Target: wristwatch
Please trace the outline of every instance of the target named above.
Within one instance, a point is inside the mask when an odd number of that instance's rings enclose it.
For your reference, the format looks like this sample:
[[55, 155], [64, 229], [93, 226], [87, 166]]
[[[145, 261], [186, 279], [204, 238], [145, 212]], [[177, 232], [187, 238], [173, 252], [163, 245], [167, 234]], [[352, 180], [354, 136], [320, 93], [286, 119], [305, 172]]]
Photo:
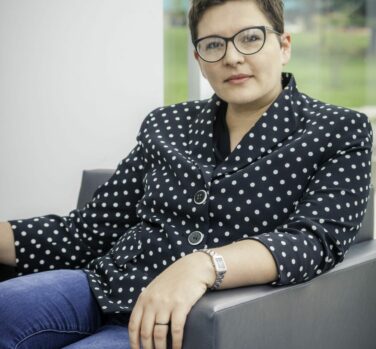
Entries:
[[212, 262], [215, 269], [216, 274], [216, 278], [214, 284], [210, 287], [210, 290], [214, 290], [218, 289], [223, 280], [224, 276], [225, 272], [226, 274], [227, 269], [223, 256], [219, 254], [213, 250], [209, 249], [200, 249], [196, 252], [203, 252], [207, 254], [211, 257]]

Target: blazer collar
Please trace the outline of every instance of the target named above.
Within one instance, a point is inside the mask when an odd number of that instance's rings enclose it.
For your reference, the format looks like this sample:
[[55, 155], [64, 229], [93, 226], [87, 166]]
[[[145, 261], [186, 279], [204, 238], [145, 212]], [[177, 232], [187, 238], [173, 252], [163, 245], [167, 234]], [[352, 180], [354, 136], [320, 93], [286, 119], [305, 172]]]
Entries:
[[210, 179], [234, 172], [252, 163], [271, 151], [274, 146], [288, 137], [294, 132], [297, 127], [298, 121], [297, 104], [299, 104], [300, 94], [297, 89], [294, 77], [291, 73], [282, 73], [282, 83], [284, 87], [281, 93], [278, 97], [268, 109], [245, 135], [233, 151], [226, 157], [222, 163], [215, 167], [215, 161], [213, 141], [213, 126], [216, 116], [218, 108], [222, 103], [226, 103], [215, 94], [206, 102], [191, 125], [189, 132], [190, 138], [189, 145], [191, 157], [202, 171], [207, 183], [210, 183]]

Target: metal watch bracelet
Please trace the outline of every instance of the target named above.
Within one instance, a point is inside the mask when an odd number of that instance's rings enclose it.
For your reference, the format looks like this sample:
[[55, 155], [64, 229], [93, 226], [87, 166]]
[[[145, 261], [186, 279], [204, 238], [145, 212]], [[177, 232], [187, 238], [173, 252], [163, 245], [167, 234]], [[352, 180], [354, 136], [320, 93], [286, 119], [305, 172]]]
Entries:
[[[203, 252], [209, 255], [210, 257], [216, 273], [216, 278], [214, 284], [210, 287], [208, 288], [211, 290], [215, 290], [219, 288], [224, 278], [224, 274], [226, 273], [227, 269], [223, 257], [213, 250], [209, 249], [201, 249], [196, 252]], [[221, 265], [218, 265], [218, 260], [219, 260]]]

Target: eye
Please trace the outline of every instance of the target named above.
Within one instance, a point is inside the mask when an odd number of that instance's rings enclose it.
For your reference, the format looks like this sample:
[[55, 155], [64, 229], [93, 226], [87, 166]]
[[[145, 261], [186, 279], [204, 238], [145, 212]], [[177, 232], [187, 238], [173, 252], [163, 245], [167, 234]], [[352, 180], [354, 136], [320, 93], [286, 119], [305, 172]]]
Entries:
[[264, 37], [263, 31], [257, 28], [251, 28], [245, 30], [241, 32], [237, 35], [236, 40], [240, 43], [244, 45], [258, 44], [259, 42], [263, 41]]
[[218, 49], [222, 47], [223, 47], [223, 43], [220, 41], [210, 41], [206, 43], [205, 44], [205, 50], [209, 50]]
[[255, 42], [261, 40], [261, 37], [259, 35], [255, 34], [247, 34], [249, 35], [244, 35], [241, 39], [241, 41], [246, 43], [249, 42]]

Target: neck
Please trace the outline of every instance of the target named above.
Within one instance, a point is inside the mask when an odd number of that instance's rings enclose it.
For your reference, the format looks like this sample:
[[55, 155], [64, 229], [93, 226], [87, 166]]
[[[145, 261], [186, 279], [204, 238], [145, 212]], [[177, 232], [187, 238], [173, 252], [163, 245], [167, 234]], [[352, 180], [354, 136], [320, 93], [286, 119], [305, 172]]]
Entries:
[[226, 116], [226, 120], [229, 132], [245, 132], [249, 130], [257, 121], [270, 106], [280, 94], [282, 90], [282, 86], [281, 84], [275, 92], [261, 100], [254, 102], [250, 104], [239, 104], [229, 103], [227, 109]]

